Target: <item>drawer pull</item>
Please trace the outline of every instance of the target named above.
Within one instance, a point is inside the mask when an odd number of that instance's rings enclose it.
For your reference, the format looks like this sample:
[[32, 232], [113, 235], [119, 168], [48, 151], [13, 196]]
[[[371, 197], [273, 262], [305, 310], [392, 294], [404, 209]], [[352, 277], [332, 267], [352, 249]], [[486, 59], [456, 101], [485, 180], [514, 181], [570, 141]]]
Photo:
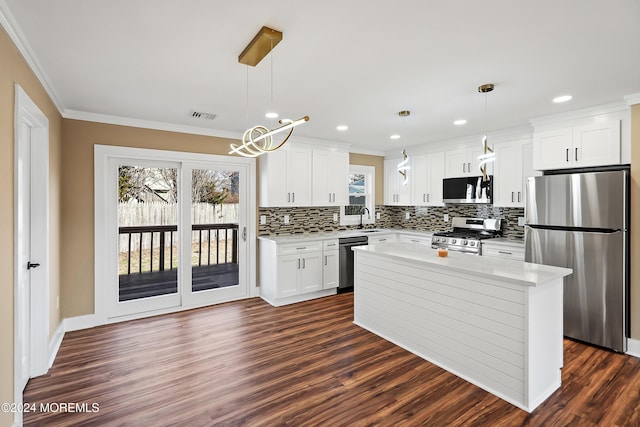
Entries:
[[388, 240], [385, 238], [381, 238], [377, 241], [382, 242]]
[[512, 255], [512, 252], [502, 251], [498, 251], [498, 253], [508, 255]]
[[306, 249], [306, 247], [297, 247], [296, 250], [302, 250]]
[[336, 244], [334, 243], [330, 243], [332, 244], [327, 244], [327, 246], [336, 246]]
[[420, 240], [414, 239], [410, 239], [411, 242], [420, 243]]

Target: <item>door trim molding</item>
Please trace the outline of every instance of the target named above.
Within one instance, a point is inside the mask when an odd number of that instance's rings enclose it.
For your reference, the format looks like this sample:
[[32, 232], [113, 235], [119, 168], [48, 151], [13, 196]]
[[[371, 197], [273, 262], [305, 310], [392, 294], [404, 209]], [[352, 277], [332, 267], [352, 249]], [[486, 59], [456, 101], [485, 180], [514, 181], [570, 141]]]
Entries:
[[94, 270], [94, 317], [96, 325], [104, 324], [195, 308], [191, 305], [169, 310], [155, 310], [133, 316], [124, 316], [116, 318], [108, 318], [105, 301], [108, 297], [107, 275], [108, 267], [105, 260], [109, 259], [106, 245], [100, 243], [107, 241], [108, 202], [103, 190], [104, 182], [97, 177], [107, 177], [109, 159], [113, 158], [128, 159], [144, 159], [154, 161], [162, 161], [198, 163], [206, 162], [234, 164], [249, 167], [248, 192], [248, 200], [247, 241], [248, 246], [247, 275], [248, 297], [253, 297], [259, 295], [256, 280], [256, 244], [257, 228], [256, 217], [257, 213], [256, 200], [256, 160], [252, 158], [150, 149], [102, 145], [96, 144], [94, 148]]
[[[18, 208], [23, 202], [19, 189], [19, 170], [20, 154], [19, 145], [23, 136], [22, 123], [30, 127], [31, 137], [30, 175], [31, 179], [31, 234], [39, 236], [40, 244], [31, 247], [31, 258], [41, 263], [42, 267], [31, 272], [31, 289], [29, 301], [30, 309], [30, 336], [25, 338], [30, 340], [29, 378], [47, 373], [50, 366], [50, 333], [49, 329], [50, 301], [50, 253], [49, 200], [49, 126], [48, 119], [20, 86], [15, 83], [14, 128], [14, 288], [14, 398], [16, 403], [22, 403], [22, 390], [18, 380], [20, 349], [18, 343], [17, 300], [19, 279], [23, 268], [18, 251], [19, 247], [19, 215]], [[17, 412], [14, 419], [21, 422], [22, 416]]]

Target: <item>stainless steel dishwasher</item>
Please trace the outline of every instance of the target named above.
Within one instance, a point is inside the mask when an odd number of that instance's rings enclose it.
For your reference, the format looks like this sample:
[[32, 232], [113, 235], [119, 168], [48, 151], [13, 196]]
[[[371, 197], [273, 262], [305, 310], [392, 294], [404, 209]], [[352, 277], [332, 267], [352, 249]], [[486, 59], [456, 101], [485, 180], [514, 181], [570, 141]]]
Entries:
[[358, 236], [356, 237], [339, 238], [339, 283], [338, 292], [348, 292], [353, 290], [354, 282], [354, 254], [351, 248], [355, 246], [362, 246], [368, 244], [368, 236]]

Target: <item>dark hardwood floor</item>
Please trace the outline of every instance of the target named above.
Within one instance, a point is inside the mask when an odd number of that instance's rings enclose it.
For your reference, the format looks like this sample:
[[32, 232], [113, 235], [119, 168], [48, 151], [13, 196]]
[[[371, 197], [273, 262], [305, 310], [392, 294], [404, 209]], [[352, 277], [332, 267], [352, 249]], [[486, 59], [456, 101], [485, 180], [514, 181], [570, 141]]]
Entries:
[[24, 394], [25, 402], [69, 402], [99, 405], [98, 412], [38, 412], [25, 414], [25, 426], [97, 425], [102, 426], [361, 426], [375, 425], [394, 426], [521, 426], [640, 426], [640, 359], [566, 340], [562, 387], [530, 415], [523, 411], [353, 324], [353, 294], [341, 294], [275, 309], [257, 298], [184, 312], [67, 333], [50, 373], [29, 382]]

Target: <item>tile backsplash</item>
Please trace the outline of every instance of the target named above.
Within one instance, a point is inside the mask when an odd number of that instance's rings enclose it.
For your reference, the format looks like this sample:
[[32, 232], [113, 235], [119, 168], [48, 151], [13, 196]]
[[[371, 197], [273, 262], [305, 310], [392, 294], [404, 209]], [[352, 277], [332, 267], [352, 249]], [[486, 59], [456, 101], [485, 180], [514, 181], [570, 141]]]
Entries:
[[[503, 236], [511, 238], [524, 238], [524, 227], [518, 225], [518, 217], [524, 216], [524, 208], [503, 208], [490, 205], [449, 205], [441, 207], [406, 206], [393, 206], [377, 205], [375, 211], [380, 213], [380, 219], [376, 219], [375, 224], [367, 225], [366, 228], [393, 228], [426, 231], [445, 231], [451, 229], [451, 220], [454, 216], [488, 218], [502, 218], [502, 224]], [[357, 226], [341, 226], [339, 221], [333, 221], [333, 216], [340, 213], [340, 207], [302, 207], [266, 208], [260, 207], [259, 216], [265, 215], [266, 219], [266, 225], [259, 225], [258, 236], [283, 235], [338, 231], [357, 228]], [[284, 215], [289, 215], [289, 224], [284, 224]], [[449, 214], [449, 222], [444, 221], [444, 214]], [[407, 212], [410, 218], [406, 219]]]

